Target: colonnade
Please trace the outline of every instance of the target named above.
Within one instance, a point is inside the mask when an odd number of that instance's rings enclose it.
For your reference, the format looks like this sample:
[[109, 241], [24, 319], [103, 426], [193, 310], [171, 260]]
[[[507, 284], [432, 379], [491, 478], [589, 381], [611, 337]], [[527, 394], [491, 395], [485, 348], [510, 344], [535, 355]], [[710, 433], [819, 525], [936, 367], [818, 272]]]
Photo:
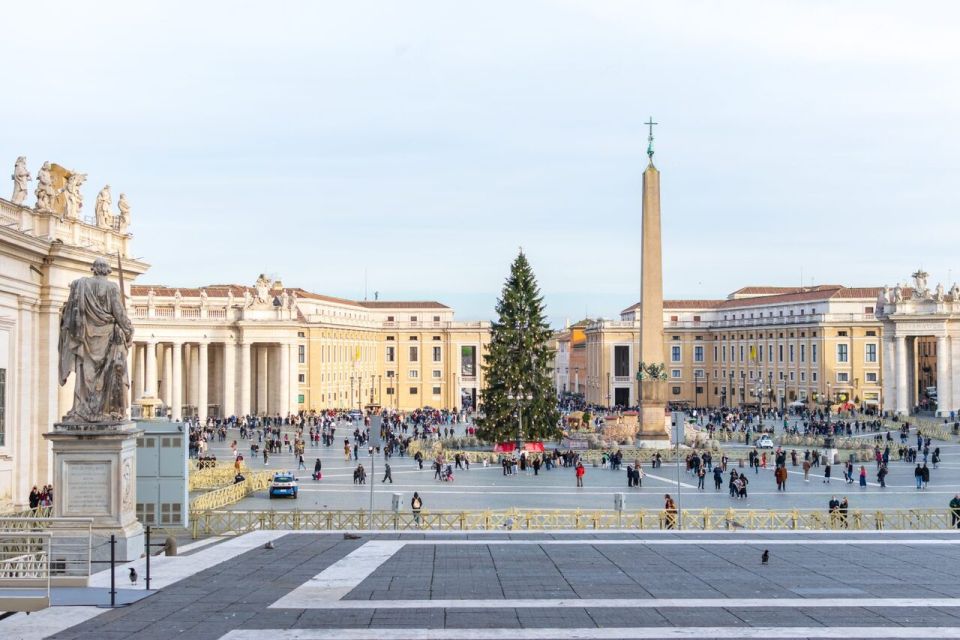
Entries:
[[[894, 412], [903, 415], [909, 415], [922, 398], [922, 391], [918, 386], [918, 368], [917, 338], [922, 336], [895, 334], [885, 339], [889, 368], [885, 369], [885, 392], [892, 401]], [[935, 335], [937, 341], [936, 352], [937, 412], [939, 416], [946, 417], [956, 410], [960, 396], [960, 377], [954, 376], [954, 361], [960, 359], [960, 353], [953, 353], [960, 345], [948, 334]], [[891, 392], [895, 397], [890, 398]]]
[[153, 339], [135, 342], [131, 350], [131, 388], [133, 405], [143, 400], [160, 401], [176, 421], [191, 416], [207, 417], [228, 417], [232, 415], [286, 415], [297, 410], [297, 360], [292, 352], [297, 346], [291, 342], [266, 342]]

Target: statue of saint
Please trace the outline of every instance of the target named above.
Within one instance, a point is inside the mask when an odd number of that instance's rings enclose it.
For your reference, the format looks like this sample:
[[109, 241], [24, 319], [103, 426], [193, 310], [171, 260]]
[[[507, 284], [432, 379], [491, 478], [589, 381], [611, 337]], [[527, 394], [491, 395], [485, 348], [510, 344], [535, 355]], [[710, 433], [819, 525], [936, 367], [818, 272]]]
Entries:
[[98, 194], [95, 207], [96, 221], [97, 226], [103, 228], [112, 228], [112, 221], [113, 215], [111, 211], [112, 203], [112, 199], [110, 191], [110, 185], [105, 185]]
[[948, 295], [951, 299], [953, 302], [960, 301], [960, 287], [958, 287], [957, 283], [954, 283], [949, 290]]
[[938, 283], [935, 289], [935, 302], [944, 302], [944, 288], [942, 283]]
[[13, 173], [11, 177], [14, 182], [14, 188], [11, 200], [15, 205], [22, 205], [27, 196], [28, 183], [32, 178], [27, 168], [25, 156], [19, 156], [16, 161]]
[[255, 284], [255, 288], [257, 293], [257, 303], [264, 304], [268, 303], [268, 295], [271, 284], [269, 279], [264, 274], [260, 274]]
[[895, 303], [899, 303], [903, 302], [903, 293], [901, 285], [899, 283], [894, 287], [893, 294], [893, 300]]
[[82, 207], [82, 195], [80, 188], [86, 179], [86, 174], [73, 173], [69, 176], [65, 185], [61, 192], [66, 194], [65, 213], [66, 217], [70, 219], [80, 219], [80, 215]]
[[36, 200], [35, 207], [37, 211], [52, 211], [53, 200], [56, 195], [53, 186], [53, 179], [51, 174], [49, 160], [42, 165], [38, 173], [37, 181], [38, 183], [35, 192]]
[[75, 373], [74, 406], [63, 419], [68, 423], [90, 423], [120, 421], [126, 418], [129, 378], [127, 366], [128, 348], [133, 335], [133, 328], [126, 314], [119, 286], [106, 278], [112, 271], [104, 259], [98, 258], [92, 266], [93, 276], [77, 279], [71, 283], [68, 299], [62, 310], [59, 340], [59, 380], [62, 387], [71, 372]]
[[117, 205], [119, 212], [119, 216], [118, 229], [121, 234], [125, 234], [130, 222], [130, 206], [124, 193], [120, 193]]

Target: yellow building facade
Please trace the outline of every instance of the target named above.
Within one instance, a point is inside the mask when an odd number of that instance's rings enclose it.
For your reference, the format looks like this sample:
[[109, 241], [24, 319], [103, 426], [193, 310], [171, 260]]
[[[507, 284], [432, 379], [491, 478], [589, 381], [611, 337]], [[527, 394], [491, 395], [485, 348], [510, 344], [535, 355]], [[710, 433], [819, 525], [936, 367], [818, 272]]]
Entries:
[[[859, 406], [879, 408], [882, 404], [882, 326], [874, 313], [879, 288], [854, 288], [832, 285], [803, 288], [746, 287], [721, 300], [664, 300], [663, 362], [667, 371], [669, 401], [689, 406], [777, 406], [852, 403]], [[585, 401], [606, 406], [635, 406], [637, 397], [637, 344], [640, 328], [638, 303], [623, 311], [619, 320], [595, 320], [586, 326], [586, 363]]]

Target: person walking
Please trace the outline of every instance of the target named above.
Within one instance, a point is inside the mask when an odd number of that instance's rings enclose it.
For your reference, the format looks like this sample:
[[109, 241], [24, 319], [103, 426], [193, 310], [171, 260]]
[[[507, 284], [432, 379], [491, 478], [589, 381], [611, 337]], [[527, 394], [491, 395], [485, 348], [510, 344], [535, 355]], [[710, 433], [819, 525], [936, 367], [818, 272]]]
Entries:
[[823, 483], [830, 483], [831, 471], [831, 466], [828, 461], [824, 466], [824, 478]]
[[698, 483], [697, 487], [700, 491], [705, 489], [705, 478], [706, 472], [705, 467], [702, 465], [698, 468], [697, 473]]
[[960, 494], [956, 494], [949, 504], [951, 515], [951, 526], [955, 528], [960, 528]]
[[313, 475], [313, 480], [320, 480], [322, 476], [321, 470], [322, 466], [320, 458], [317, 458], [315, 463]]
[[411, 507], [414, 519], [414, 522], [418, 527], [422, 525], [421, 513], [423, 502], [418, 492], [414, 492], [411, 502]]
[[389, 463], [384, 463], [385, 469], [384, 476], [381, 483], [385, 483], [388, 479], [392, 485], [393, 483], [391, 472], [391, 468]]
[[924, 463], [921, 470], [922, 489], [927, 489], [930, 478], [930, 470], [926, 463]]
[[665, 499], [664, 508], [664, 520], [666, 529], [675, 529], [677, 521], [677, 508], [675, 502], [669, 494], [665, 494], [664, 499]]
[[914, 470], [915, 486], [916, 489], [919, 490], [922, 488], [922, 472], [921, 465], [917, 464]]
[[859, 473], [859, 484], [861, 488], [866, 488], [867, 484], [867, 473], [865, 469], [865, 466], [861, 465]]
[[776, 468], [775, 473], [775, 477], [778, 491], [786, 491], [787, 472], [786, 467], [781, 465]]
[[306, 468], [303, 454], [298, 455], [298, 470], [306, 470]]
[[582, 462], [578, 462], [575, 468], [576, 482], [576, 486], [580, 488], [584, 487], [583, 482], [583, 477], [585, 474], [585, 469]]
[[715, 485], [715, 490], [719, 491], [721, 488], [723, 480], [723, 471], [720, 465], [713, 468], [714, 483]]
[[809, 476], [811, 465], [810, 459], [805, 459], [802, 466], [803, 469], [804, 479], [805, 482], [809, 482]]

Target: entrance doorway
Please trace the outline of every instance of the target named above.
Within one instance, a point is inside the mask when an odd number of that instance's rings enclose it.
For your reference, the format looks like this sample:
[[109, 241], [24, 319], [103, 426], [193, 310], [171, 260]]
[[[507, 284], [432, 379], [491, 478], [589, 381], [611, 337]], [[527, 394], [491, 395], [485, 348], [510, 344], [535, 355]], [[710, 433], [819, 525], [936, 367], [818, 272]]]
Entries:
[[614, 388], [614, 403], [619, 406], [624, 407], [630, 406], [630, 388]]

